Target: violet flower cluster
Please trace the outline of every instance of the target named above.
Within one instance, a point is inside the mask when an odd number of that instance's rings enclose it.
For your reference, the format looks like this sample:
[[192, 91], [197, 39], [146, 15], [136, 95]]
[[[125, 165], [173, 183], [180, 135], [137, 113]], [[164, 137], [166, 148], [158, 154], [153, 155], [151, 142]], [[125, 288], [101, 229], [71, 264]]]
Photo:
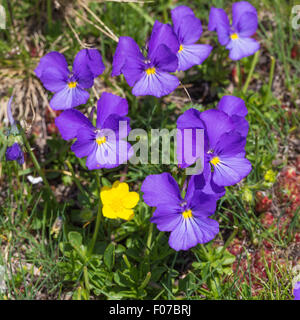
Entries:
[[[144, 180], [141, 189], [145, 203], [156, 208], [150, 222], [157, 224], [158, 230], [170, 232], [169, 245], [176, 250], [186, 250], [200, 243], [211, 241], [219, 231], [219, 223], [211, 218], [215, 211], [217, 202], [225, 193], [225, 187], [238, 183], [250, 173], [251, 165], [245, 156], [245, 147], [249, 126], [246, 119], [247, 109], [243, 100], [233, 96], [224, 96], [215, 109], [201, 112], [195, 109], [189, 109], [177, 119], [177, 129], [184, 133], [184, 129], [204, 129], [204, 167], [202, 172], [187, 179], [186, 186], [181, 191], [172, 175], [168, 173], [150, 175]], [[131, 146], [125, 139], [130, 131], [130, 120], [127, 116], [128, 112], [128, 104], [126, 100], [111, 93], [103, 92], [97, 103], [97, 119], [93, 123], [93, 111], [88, 118], [82, 113], [74, 108], [87, 103], [89, 96], [88, 90], [93, 86], [95, 78], [102, 74], [105, 68], [100, 52], [95, 49], [84, 49], [78, 52], [70, 70], [64, 56], [58, 52], [51, 52], [44, 56], [35, 70], [37, 76], [48, 90], [54, 93], [49, 105], [55, 110], [65, 110], [56, 118], [55, 122], [64, 140], [76, 139], [71, 149], [78, 158], [86, 157], [86, 165], [89, 170], [113, 168], [127, 161], [133, 153]], [[186, 70], [196, 65], [200, 65], [211, 53], [212, 49], [210, 45], [198, 43], [202, 33], [201, 22], [189, 7], [179, 6], [171, 11], [172, 25], [155, 21], [150, 38], [142, 52], [135, 40], [127, 36], [120, 37], [113, 60], [112, 69], [112, 77], [123, 74], [134, 95], [138, 96], [151, 95], [159, 98], [169, 94], [181, 83], [173, 73]], [[233, 4], [233, 20], [231, 26], [224, 10], [215, 8], [211, 9], [208, 28], [212, 31], [217, 31], [219, 42], [230, 50], [229, 57], [234, 60], [249, 56], [259, 49], [259, 44], [251, 37], [257, 29], [257, 14], [255, 8], [247, 2], [243, 1]], [[182, 158], [182, 149], [195, 150], [195, 142], [192, 138], [187, 145], [178, 147], [177, 154]], [[8, 158], [21, 159], [21, 155], [16, 145], [8, 154]], [[192, 165], [183, 159], [182, 169]]]
[[[239, 182], [251, 172], [251, 162], [245, 158], [245, 147], [248, 130], [248, 123], [246, 119], [247, 109], [243, 100], [233, 96], [224, 96], [217, 105], [217, 109], [200, 112], [196, 109], [189, 109], [177, 119], [177, 128], [182, 131], [182, 141], [184, 141], [185, 129], [204, 129], [204, 166], [202, 174], [191, 176], [184, 199], [181, 197], [181, 193], [175, 181], [170, 174], [150, 175], [144, 181], [141, 189], [145, 203], [156, 208], [150, 222], [156, 223], [159, 230], [171, 232], [169, 240], [170, 246], [176, 250], [186, 250], [200, 243], [205, 243], [213, 239], [218, 232], [218, 222], [208, 217], [214, 213], [216, 206], [216, 201], [225, 194], [225, 186], [233, 185]], [[183, 161], [182, 169], [191, 165], [184, 162], [184, 156], [182, 152], [185, 148], [191, 151], [196, 149], [196, 139], [191, 139], [189, 144], [182, 147], [177, 146], [177, 154]]]
[[113, 65], [112, 76], [123, 74], [128, 84], [133, 87], [132, 93], [137, 96], [151, 95], [159, 98], [169, 94], [178, 87], [180, 83], [177, 77], [169, 73], [191, 68], [192, 66], [201, 64], [209, 55], [212, 49], [211, 45], [199, 44], [195, 44], [199, 39], [202, 33], [201, 21], [196, 17], [191, 9], [185, 6], [179, 6], [171, 11], [173, 26], [155, 21], [150, 38], [147, 44], [147, 54], [144, 56], [137, 44], [131, 37], [120, 37], [113, 61]]

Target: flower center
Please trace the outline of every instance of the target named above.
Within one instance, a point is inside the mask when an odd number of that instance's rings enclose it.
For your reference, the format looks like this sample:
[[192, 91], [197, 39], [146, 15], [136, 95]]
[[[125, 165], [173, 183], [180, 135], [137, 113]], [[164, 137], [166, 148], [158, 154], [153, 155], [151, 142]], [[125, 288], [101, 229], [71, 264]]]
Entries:
[[100, 137], [99, 136], [96, 140], [96, 142], [99, 146], [106, 142], [106, 137], [104, 136]]
[[74, 81], [68, 83], [69, 88], [72, 88], [70, 89], [75, 88], [76, 88], [77, 84], [77, 82], [72, 82]]
[[239, 37], [237, 33], [234, 33], [230, 35], [230, 38], [233, 40], [237, 40]]
[[110, 204], [111, 209], [116, 212], [120, 212], [124, 209], [124, 205], [123, 205], [121, 200], [117, 198], [114, 198], [112, 202]]
[[215, 156], [217, 157], [212, 158], [210, 162], [214, 165], [216, 165], [220, 163], [220, 161], [219, 157]]
[[146, 75], [151, 75], [156, 73], [156, 71], [155, 67], [151, 67], [147, 69], [144, 71], [148, 74]]
[[192, 213], [192, 211], [190, 210], [184, 210], [186, 211], [182, 212], [182, 214], [185, 219], [190, 218], [193, 216]]
[[178, 52], [179, 53], [184, 49], [183, 45], [180, 45]]

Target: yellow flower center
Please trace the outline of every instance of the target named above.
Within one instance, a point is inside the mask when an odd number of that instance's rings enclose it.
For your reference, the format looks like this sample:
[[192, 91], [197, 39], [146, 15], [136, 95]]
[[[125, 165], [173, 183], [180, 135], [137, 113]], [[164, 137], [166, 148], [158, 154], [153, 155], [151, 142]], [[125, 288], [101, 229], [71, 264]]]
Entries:
[[75, 88], [76, 88], [77, 84], [77, 82], [69, 82], [68, 84], [69, 88], [72, 88], [70, 89]]
[[106, 142], [106, 137], [104, 136], [102, 137], [98, 137], [96, 140], [96, 141], [99, 146]]
[[156, 71], [155, 67], [150, 67], [152, 68], [149, 68], [145, 70], [147, 74], [147, 75], [151, 75], [156, 73]]
[[110, 204], [110, 207], [113, 211], [117, 213], [122, 211], [124, 207], [123, 203], [122, 203], [121, 199], [118, 198], [116, 196]]
[[190, 218], [193, 216], [192, 213], [192, 211], [190, 210], [185, 210], [182, 214], [185, 219]]
[[180, 53], [184, 48], [183, 45], [180, 45], [178, 52]]
[[212, 158], [210, 162], [214, 165], [216, 165], [220, 163], [220, 161], [219, 157], [215, 156], [217, 157]]
[[234, 33], [230, 35], [231, 39], [233, 40], [237, 40], [239, 37], [237, 33]]

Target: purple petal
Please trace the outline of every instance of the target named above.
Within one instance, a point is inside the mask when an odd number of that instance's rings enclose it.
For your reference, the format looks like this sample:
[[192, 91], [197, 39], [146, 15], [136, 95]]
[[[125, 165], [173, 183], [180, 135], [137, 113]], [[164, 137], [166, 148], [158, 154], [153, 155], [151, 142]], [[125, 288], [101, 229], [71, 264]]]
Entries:
[[59, 130], [63, 139], [66, 140], [72, 139], [76, 137], [77, 136], [77, 132], [79, 129], [83, 129], [85, 127], [90, 128], [94, 128], [90, 121], [80, 112], [77, 110], [73, 109], [71, 110], [67, 110], [63, 112], [55, 119], [55, 123]]
[[7, 107], [7, 115], [11, 126], [14, 126], [15, 124], [15, 123], [14, 119], [12, 115], [11, 106], [13, 100], [13, 96], [11, 96], [8, 102]]
[[224, 187], [221, 187], [215, 184], [211, 178], [212, 173], [211, 172], [211, 168], [209, 163], [205, 163], [204, 170], [203, 174], [193, 176], [194, 183], [194, 187], [196, 190], [200, 190], [206, 194], [214, 196], [216, 200], [217, 200], [224, 196], [226, 191]]
[[41, 77], [45, 70], [49, 68], [52, 69], [56, 69], [58, 74], [60, 74], [60, 78], [67, 78], [69, 73], [68, 66], [67, 62], [63, 54], [54, 51], [47, 54], [43, 57], [40, 60], [39, 64], [35, 70], [34, 70], [37, 76], [37, 77], [41, 78]]
[[238, 39], [232, 40], [230, 41], [226, 47], [226, 49], [230, 50], [229, 58], [233, 60], [239, 60], [245, 57], [252, 55], [257, 51], [258, 51], [260, 47], [259, 43], [255, 40], [251, 38], [245, 38], [239, 37]]
[[196, 109], [192, 108], [184, 112], [177, 120], [177, 126], [179, 129], [194, 128], [200, 128], [204, 129], [205, 128], [205, 124], [203, 122], [200, 117], [201, 113], [201, 112]]
[[94, 79], [100, 75], [104, 72], [105, 68], [104, 63], [103, 65], [102, 57], [100, 53], [97, 49], [81, 49], [77, 54], [74, 60], [73, 69], [80, 72], [80, 69], [84, 68], [88, 68], [92, 74]]
[[182, 216], [180, 207], [172, 206], [171, 206], [167, 204], [160, 204], [154, 212], [152, 217], [150, 218], [150, 222], [153, 223], [157, 224], [157, 228], [161, 231], [172, 231], [178, 224], [181, 220]]
[[130, 56], [126, 58], [124, 66], [122, 68], [122, 72], [129, 86], [134, 86], [134, 84], [142, 78], [146, 65], [144, 61], [136, 57], [130, 57]]
[[203, 112], [202, 112], [200, 117], [201, 119], [205, 124], [206, 128], [206, 132], [208, 136], [209, 142], [209, 147], [210, 149], [214, 149], [216, 145], [220, 138], [224, 133], [232, 131], [234, 129], [234, 125], [230, 119], [230, 117], [223, 112], [218, 110], [207, 110]]
[[204, 193], [200, 190], [195, 189], [193, 195], [190, 199], [188, 203], [188, 207], [192, 210], [193, 216], [200, 217], [210, 216], [215, 213], [216, 207], [216, 199], [217, 198], [212, 195], [208, 195]]
[[178, 52], [179, 48], [179, 43], [177, 38], [174, 32], [172, 27], [168, 24], [163, 24], [158, 21], [155, 21], [152, 31], [150, 39], [148, 45], [148, 57], [151, 61], [157, 48], [160, 44], [164, 44], [165, 45], [175, 54]]
[[116, 143], [111, 144], [106, 142], [99, 146], [96, 142], [92, 152], [88, 155], [86, 163], [87, 168], [90, 170], [105, 168], [108, 169], [113, 168], [118, 166], [117, 158]]
[[190, 68], [195, 65], [199, 65], [210, 55], [212, 48], [210, 45], [200, 44], [195, 44], [191, 45], [183, 45], [181, 51], [177, 53], [178, 61], [179, 61], [178, 70], [180, 71], [184, 71]]
[[182, 217], [181, 221], [174, 230], [170, 233], [169, 243], [170, 247], [177, 251], [182, 250], [187, 250], [195, 246], [199, 243], [205, 243], [211, 241], [216, 235], [219, 231], [219, 225], [217, 221], [207, 218], [200, 218], [196, 217], [186, 219]]
[[16, 141], [12, 146], [8, 147], [7, 147], [5, 156], [7, 161], [12, 161], [16, 160], [21, 166], [24, 162], [24, 155], [22, 150], [20, 146]]
[[153, 64], [157, 69], [157, 70], [165, 72], [174, 72], [177, 70], [178, 66], [178, 59], [176, 55], [177, 54], [172, 53], [172, 52], [166, 45], [162, 44], [156, 48], [156, 49], [152, 56], [152, 60]]
[[253, 35], [256, 31], [258, 26], [258, 22], [257, 15], [254, 14], [249, 12], [245, 12], [240, 18], [236, 28], [237, 31], [239, 36], [242, 37], [249, 37]]
[[234, 116], [231, 117], [231, 119], [234, 125], [235, 129], [242, 137], [246, 137], [248, 134], [249, 128], [249, 124], [247, 120], [243, 117], [234, 115]]
[[144, 60], [144, 57], [141, 52], [139, 47], [134, 40], [130, 37], [120, 37], [119, 40], [117, 48], [113, 59], [112, 76], [116, 76], [121, 74], [122, 73], [122, 69], [124, 66], [127, 58], [131, 58], [136, 59], [142, 61]]
[[212, 7], [210, 11], [209, 19], [208, 30], [213, 31], [217, 31], [218, 37], [218, 39], [221, 45], [225, 45], [229, 42], [230, 38], [230, 29], [231, 31], [229, 20], [227, 15], [225, 11], [222, 9]]
[[298, 281], [295, 285], [293, 290], [294, 300], [300, 300], [300, 281]]
[[52, 92], [58, 92], [65, 89], [66, 86], [68, 82], [68, 76], [64, 74], [63, 74], [57, 69], [50, 67], [49, 68], [44, 70], [40, 79], [46, 89]]
[[73, 108], [86, 103], [89, 98], [89, 93], [86, 91], [77, 86], [76, 88], [69, 88], [68, 85], [65, 85], [64, 89], [55, 93], [50, 102], [50, 105], [52, 109], [57, 110], [64, 110]]
[[234, 156], [244, 151], [245, 146], [246, 142], [246, 138], [241, 136], [240, 134], [234, 131], [231, 131], [231, 132], [223, 134], [215, 145], [214, 152], [217, 156], [224, 156], [229, 157]]
[[231, 116], [235, 115], [243, 117], [247, 115], [249, 113], [248, 112], [247, 108], [243, 99], [233, 96], [223, 96], [219, 102], [217, 106], [217, 109], [222, 111]]
[[78, 128], [77, 135], [76, 134], [77, 139], [75, 143], [71, 146], [71, 149], [79, 159], [80, 158], [87, 156], [92, 153], [95, 147], [96, 141], [95, 143], [96, 135], [93, 129], [89, 127], [83, 127], [85, 126]]
[[[89, 58], [88, 49], [81, 49], [77, 54], [74, 60], [73, 67], [73, 73], [76, 80], [82, 88], [89, 88], [93, 86], [94, 81], [94, 77], [93, 73], [90, 68], [90, 66], [92, 63]], [[96, 61], [93, 61], [97, 68], [98, 67]]]
[[177, 77], [168, 73], [164, 72], [156, 71], [156, 74], [148, 75], [145, 71], [141, 79], [137, 82], [133, 88], [132, 93], [136, 96], [141, 96], [150, 95], [154, 96], [158, 98], [169, 94], [177, 88], [180, 83]]
[[130, 118], [128, 117], [122, 117], [117, 114], [111, 114], [105, 121], [102, 127], [100, 128], [105, 129], [109, 129], [114, 131], [117, 139], [120, 138], [118, 139], [126, 138], [131, 130], [130, 125]]
[[193, 44], [198, 41], [202, 33], [202, 27], [200, 19], [195, 16], [193, 11], [189, 8], [184, 6], [180, 6], [172, 10], [171, 9], [171, 14], [175, 32], [178, 38], [180, 44]]
[[248, 12], [253, 14], [257, 16], [257, 12], [254, 6], [252, 6], [249, 2], [245, 1], [239, 1], [241, 2], [237, 2], [232, 5], [232, 24], [235, 29], [237, 26], [240, 20], [240, 19], [245, 12]]
[[151, 175], [147, 176], [144, 181], [141, 187], [141, 191], [144, 193], [143, 197], [144, 201], [147, 205], [152, 206], [168, 205], [172, 208], [176, 207], [176, 208], [180, 207], [181, 202], [183, 202], [178, 185], [174, 178], [168, 173], [161, 173], [163, 174]]
[[120, 116], [126, 116], [128, 112], [128, 104], [127, 100], [111, 93], [105, 92], [103, 92], [100, 98], [97, 103], [97, 122], [96, 124], [97, 128], [105, 128], [104, 125], [105, 122], [108, 117], [113, 114], [116, 114]]
[[219, 156], [220, 161], [221, 162], [214, 166], [214, 170], [212, 178], [215, 184], [222, 186], [228, 186], [233, 185], [239, 182], [250, 173], [252, 168], [250, 161], [243, 157], [231, 157]]

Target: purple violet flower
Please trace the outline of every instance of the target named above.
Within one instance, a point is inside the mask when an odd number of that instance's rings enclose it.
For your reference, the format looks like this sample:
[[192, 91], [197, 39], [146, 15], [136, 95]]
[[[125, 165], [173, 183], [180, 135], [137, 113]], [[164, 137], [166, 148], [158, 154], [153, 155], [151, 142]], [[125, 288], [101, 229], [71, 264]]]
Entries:
[[89, 94], [85, 89], [92, 88], [94, 81], [94, 79], [104, 72], [105, 67], [102, 61], [102, 57], [98, 50], [94, 49], [83, 49], [76, 54], [73, 65], [72, 72], [69, 71], [67, 62], [63, 54], [54, 51], [47, 54], [41, 59], [39, 64], [35, 71], [36, 75], [41, 81], [47, 90], [55, 93], [50, 102], [51, 109], [60, 110], [70, 109], [86, 103], [89, 98]]
[[233, 3], [232, 10], [232, 25], [230, 25], [229, 19], [226, 13], [223, 9], [212, 7], [210, 12], [209, 19], [208, 30], [217, 32], [220, 44], [225, 46], [230, 51], [229, 56], [232, 60], [238, 60], [251, 55], [258, 51], [260, 47], [259, 43], [251, 37], [256, 32], [258, 25], [258, 21], [256, 9], [248, 2], [244, 1]]
[[184, 200], [182, 197], [177, 183], [173, 177], [168, 173], [163, 173], [156, 175], [151, 175], [147, 176], [142, 185], [141, 190], [144, 193], [143, 198], [146, 204], [156, 208], [150, 221], [157, 224], [157, 228], [161, 231], [171, 232], [169, 240], [169, 244], [175, 251], [183, 250], [187, 250], [195, 246], [199, 243], [205, 243], [211, 241], [219, 231], [219, 225], [217, 221], [209, 218], [214, 212], [216, 208], [216, 199], [214, 196], [205, 194], [200, 190], [196, 190], [193, 181], [188, 186]]
[[228, 96], [230, 95], [226, 96], [223, 96], [219, 102], [217, 106], [217, 109], [224, 112], [225, 113], [229, 116], [235, 127], [235, 131], [237, 131], [241, 136], [246, 137], [248, 133], [249, 128], [249, 124], [245, 117], [248, 113], [248, 112], [247, 108], [243, 99], [233, 96]]
[[130, 37], [120, 37], [113, 61], [112, 76], [123, 74], [129, 86], [133, 87], [132, 92], [135, 96], [153, 95], [158, 98], [169, 94], [179, 86], [179, 81], [176, 76], [170, 74], [170, 72], [176, 72], [178, 65], [178, 60], [174, 52], [178, 52], [179, 46], [177, 39], [170, 25], [165, 24], [155, 21], [150, 39], [148, 43], [148, 50], [147, 57], [145, 58], [136, 42]]
[[200, 19], [197, 18], [194, 13], [189, 7], [183, 6], [179, 6], [172, 10], [171, 9], [171, 13], [173, 24], [173, 29], [177, 37], [179, 44], [179, 49], [177, 53], [178, 62], [179, 62], [177, 71], [184, 71], [190, 68], [195, 65], [200, 65], [209, 55], [212, 49], [211, 45], [201, 44], [195, 44], [199, 39], [202, 33], [202, 27]]
[[293, 291], [294, 296], [294, 300], [300, 300], [300, 281], [298, 281], [295, 285]]
[[24, 162], [24, 155], [22, 150], [20, 146], [16, 141], [12, 146], [8, 147], [7, 146], [6, 153], [6, 160], [8, 161], [12, 161], [16, 160], [21, 166]]
[[[205, 141], [204, 150], [205, 154], [204, 165], [204, 176], [211, 181], [211, 186], [213, 189], [213, 184], [222, 187], [236, 184], [249, 174], [251, 170], [251, 163], [245, 157], [245, 151], [246, 137], [240, 135], [239, 131], [241, 127], [236, 127], [235, 124], [227, 114], [219, 110], [209, 110], [202, 112], [195, 109], [189, 109], [177, 119], [177, 126], [179, 130], [194, 128], [205, 129]], [[192, 142], [191, 145], [187, 145], [186, 148], [196, 149]], [[211, 172], [211, 168], [213, 168], [213, 172]], [[178, 151], [183, 150], [178, 148]]]
[[104, 168], [114, 168], [127, 161], [132, 154], [132, 149], [130, 144], [122, 139], [126, 138], [130, 130], [129, 122], [131, 120], [126, 116], [128, 112], [128, 105], [127, 100], [110, 93], [104, 92], [98, 101], [97, 106], [97, 116], [96, 127], [94, 127], [90, 120], [77, 110], [73, 109], [64, 111], [55, 119], [55, 123], [59, 130], [64, 140], [69, 140], [77, 137], [76, 142], [72, 145], [71, 149], [78, 158], [87, 157], [86, 165], [89, 170]]

